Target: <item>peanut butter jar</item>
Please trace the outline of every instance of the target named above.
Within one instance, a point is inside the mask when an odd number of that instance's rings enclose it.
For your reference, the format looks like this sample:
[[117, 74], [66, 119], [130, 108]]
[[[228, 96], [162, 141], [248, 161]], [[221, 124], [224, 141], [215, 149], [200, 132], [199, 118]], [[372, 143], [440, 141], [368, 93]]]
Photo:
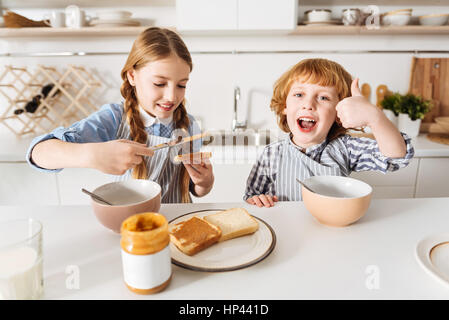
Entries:
[[124, 278], [125, 283], [130, 290], [139, 294], [152, 294], [163, 290], [169, 284], [172, 274], [170, 249], [169, 246], [170, 239], [168, 229], [168, 223], [166, 219], [163, 215], [156, 213], [142, 213], [131, 216], [123, 221], [121, 228], [121, 250]]

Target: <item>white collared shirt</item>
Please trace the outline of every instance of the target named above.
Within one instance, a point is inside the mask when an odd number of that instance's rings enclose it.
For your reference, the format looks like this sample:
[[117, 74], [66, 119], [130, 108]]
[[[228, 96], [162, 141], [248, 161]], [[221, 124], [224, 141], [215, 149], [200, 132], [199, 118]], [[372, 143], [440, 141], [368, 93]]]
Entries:
[[160, 123], [166, 126], [170, 124], [172, 122], [173, 116], [174, 115], [170, 115], [170, 117], [166, 118], [160, 118], [151, 116], [151, 115], [140, 106], [139, 105], [139, 110], [142, 121], [144, 125], [144, 127], [149, 127], [155, 123]]

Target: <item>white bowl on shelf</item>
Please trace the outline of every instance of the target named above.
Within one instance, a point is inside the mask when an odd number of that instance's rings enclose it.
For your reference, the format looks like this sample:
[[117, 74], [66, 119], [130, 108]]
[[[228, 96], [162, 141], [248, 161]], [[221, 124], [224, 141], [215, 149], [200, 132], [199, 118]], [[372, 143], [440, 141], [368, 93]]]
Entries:
[[432, 26], [436, 26], [447, 25], [449, 18], [449, 14], [431, 14], [427, 15], [419, 16], [419, 22], [421, 25]]
[[313, 9], [305, 12], [306, 21], [311, 22], [326, 22], [331, 20], [331, 10], [329, 9]]
[[400, 14], [407, 15], [411, 15], [412, 11], [412, 9], [396, 9], [398, 10], [393, 10], [385, 13], [384, 15], [393, 15]]
[[383, 16], [382, 20], [382, 24], [386, 26], [392, 25], [393, 26], [401, 26], [408, 25], [412, 16], [405, 14], [395, 14], [393, 15], [387, 15]]
[[140, 26], [140, 22], [138, 20], [130, 18], [126, 18], [122, 19], [115, 19], [117, 20], [109, 19], [105, 20], [97, 19], [93, 19], [90, 23], [91, 26], [98, 27], [107, 27], [128, 26]]

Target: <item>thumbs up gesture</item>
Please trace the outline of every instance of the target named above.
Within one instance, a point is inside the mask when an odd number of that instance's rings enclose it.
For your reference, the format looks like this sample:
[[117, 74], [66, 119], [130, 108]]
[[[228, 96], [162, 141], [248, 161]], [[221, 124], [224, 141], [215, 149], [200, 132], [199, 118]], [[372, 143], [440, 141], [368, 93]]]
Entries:
[[351, 88], [351, 97], [348, 97], [340, 101], [336, 106], [337, 116], [340, 120], [343, 127], [346, 128], [358, 128], [368, 126], [370, 126], [381, 117], [381, 110], [367, 100], [362, 94], [359, 88], [359, 79], [357, 78], [352, 81]]

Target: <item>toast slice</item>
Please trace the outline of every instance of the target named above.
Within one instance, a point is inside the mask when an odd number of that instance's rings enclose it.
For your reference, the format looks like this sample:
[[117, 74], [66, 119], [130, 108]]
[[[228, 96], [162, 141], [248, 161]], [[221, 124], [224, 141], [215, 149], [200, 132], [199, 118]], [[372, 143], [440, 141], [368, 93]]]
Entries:
[[192, 218], [174, 225], [170, 231], [170, 236], [171, 240], [176, 246], [180, 250], [184, 253], [190, 256], [193, 255], [217, 242], [221, 236], [221, 230], [216, 226], [198, 217], [192, 217]]
[[223, 211], [213, 214], [205, 216], [203, 219], [219, 227], [222, 233], [219, 241], [223, 241], [231, 239], [245, 235], [251, 234], [257, 231], [259, 227], [258, 221], [249, 214], [246, 209], [240, 208], [234, 208], [227, 210]]
[[200, 164], [203, 160], [211, 158], [212, 154], [211, 152], [197, 152], [195, 153], [191, 153], [179, 155], [175, 156], [174, 159], [175, 163], [185, 162], [189, 164]]

